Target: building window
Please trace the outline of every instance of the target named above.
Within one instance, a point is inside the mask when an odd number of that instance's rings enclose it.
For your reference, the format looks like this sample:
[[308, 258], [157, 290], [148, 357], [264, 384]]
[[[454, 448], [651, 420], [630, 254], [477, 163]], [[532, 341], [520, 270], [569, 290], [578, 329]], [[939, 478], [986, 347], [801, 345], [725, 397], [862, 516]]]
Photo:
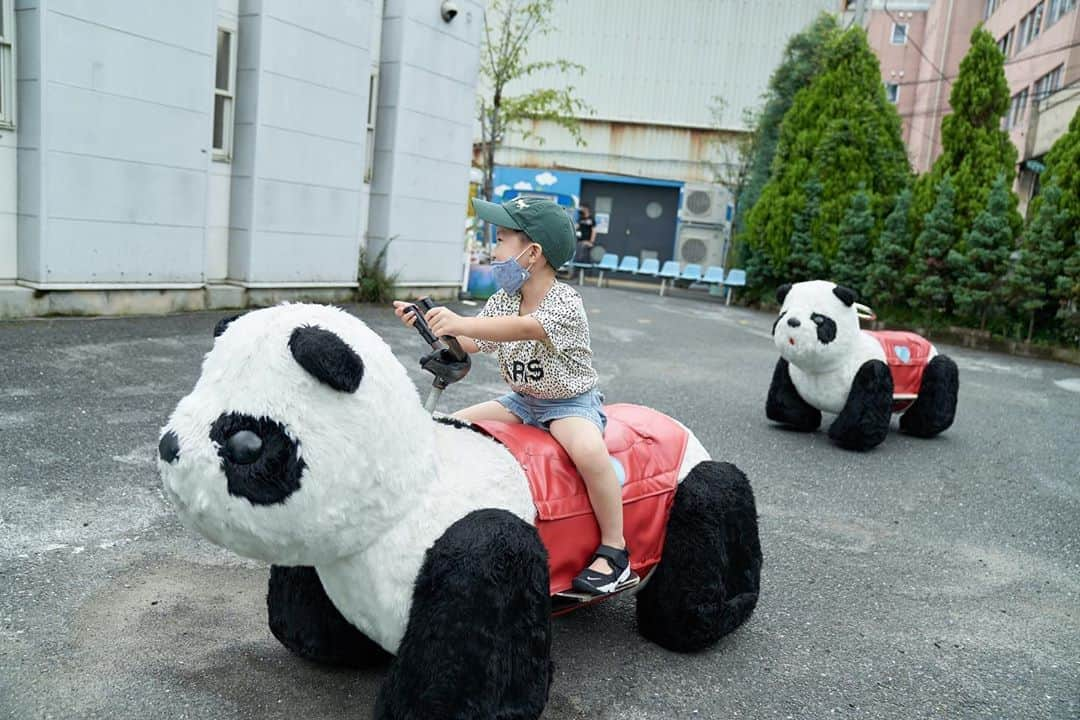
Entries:
[[908, 28], [908, 24], [894, 23], [892, 27], [892, 31], [891, 44], [898, 45], [903, 45], [907, 43]]
[[1014, 35], [1014, 29], [1010, 29], [998, 42], [998, 47], [1007, 59], [1010, 55], [1012, 50]]
[[1046, 25], [1047, 28], [1054, 24], [1065, 14], [1075, 8], [1077, 4], [1077, 0], [1049, 0]]
[[1026, 109], [1028, 97], [1028, 89], [1026, 88], [1012, 97], [1009, 111], [1005, 119], [1005, 129], [1010, 130], [1020, 125], [1023, 121]]
[[1000, 4], [1000, 0], [986, 0], [985, 7], [984, 19], [989, 19], [996, 10]]
[[14, 0], [0, 0], [0, 126], [13, 128], [16, 120], [15, 109], [15, 55], [13, 46], [14, 40], [14, 17], [13, 8]]
[[364, 182], [371, 183], [373, 179], [375, 152], [375, 132], [377, 113], [378, 81], [378, 73], [377, 68], [373, 68], [369, 80], [369, 94], [367, 114], [366, 159]]
[[1063, 64], [1059, 66], [1037, 80], [1034, 85], [1033, 98], [1033, 102], [1039, 102], [1055, 92], [1060, 88], [1063, 74]]
[[899, 99], [900, 89], [898, 83], [886, 83], [885, 85], [887, 101], [893, 104], [897, 104]]
[[219, 28], [217, 32], [213, 122], [213, 155], [215, 160], [229, 162], [231, 158], [233, 135], [236, 72], [236, 30], [231, 28]]
[[1022, 19], [1018, 27], [1017, 38], [1017, 52], [1021, 51], [1040, 35], [1044, 8], [1044, 2], [1039, 2], [1037, 6]]

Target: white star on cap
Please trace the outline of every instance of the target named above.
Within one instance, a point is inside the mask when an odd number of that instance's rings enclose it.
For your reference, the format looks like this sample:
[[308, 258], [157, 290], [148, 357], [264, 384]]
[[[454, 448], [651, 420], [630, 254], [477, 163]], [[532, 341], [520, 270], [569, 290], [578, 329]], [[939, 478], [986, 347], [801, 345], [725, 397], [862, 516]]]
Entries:
[[518, 209], [527, 209], [528, 205], [524, 197], [519, 197], [514, 201]]

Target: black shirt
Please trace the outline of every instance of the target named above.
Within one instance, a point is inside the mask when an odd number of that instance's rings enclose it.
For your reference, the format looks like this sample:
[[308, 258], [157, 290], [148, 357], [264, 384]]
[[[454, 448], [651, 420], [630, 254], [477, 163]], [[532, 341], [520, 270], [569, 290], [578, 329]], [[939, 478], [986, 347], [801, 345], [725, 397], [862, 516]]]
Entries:
[[579, 241], [583, 241], [588, 242], [592, 236], [592, 230], [595, 225], [595, 219], [591, 216], [587, 218], [583, 216], [579, 218], [577, 232]]

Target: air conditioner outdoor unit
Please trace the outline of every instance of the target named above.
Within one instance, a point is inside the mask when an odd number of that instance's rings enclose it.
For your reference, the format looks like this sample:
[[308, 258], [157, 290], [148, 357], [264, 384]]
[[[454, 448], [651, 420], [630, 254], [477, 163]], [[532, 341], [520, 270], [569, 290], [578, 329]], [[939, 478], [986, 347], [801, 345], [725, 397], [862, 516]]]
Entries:
[[701, 265], [703, 270], [710, 266], [723, 267], [727, 233], [725, 226], [700, 226], [680, 224], [675, 259], [683, 266], [690, 263]]
[[680, 200], [679, 219], [684, 222], [704, 224], [720, 224], [731, 220], [727, 217], [728, 207], [731, 203], [730, 194], [726, 188], [718, 185], [696, 184], [687, 183], [682, 189]]

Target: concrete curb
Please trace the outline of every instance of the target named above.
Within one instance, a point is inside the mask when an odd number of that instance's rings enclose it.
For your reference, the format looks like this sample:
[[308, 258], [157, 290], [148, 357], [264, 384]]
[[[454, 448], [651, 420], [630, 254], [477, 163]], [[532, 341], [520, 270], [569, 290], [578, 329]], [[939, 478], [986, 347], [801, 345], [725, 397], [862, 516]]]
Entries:
[[[952, 327], [943, 329], [913, 328], [913, 330], [931, 340], [973, 349], [1035, 359], [1049, 360], [1076, 365], [1080, 365], [1080, 348], [1070, 348], [1040, 345], [994, 337], [985, 332], [963, 328]], [[888, 328], [883, 323], [881, 329], [901, 329], [899, 328]], [[874, 323], [877, 330], [878, 323]]]

